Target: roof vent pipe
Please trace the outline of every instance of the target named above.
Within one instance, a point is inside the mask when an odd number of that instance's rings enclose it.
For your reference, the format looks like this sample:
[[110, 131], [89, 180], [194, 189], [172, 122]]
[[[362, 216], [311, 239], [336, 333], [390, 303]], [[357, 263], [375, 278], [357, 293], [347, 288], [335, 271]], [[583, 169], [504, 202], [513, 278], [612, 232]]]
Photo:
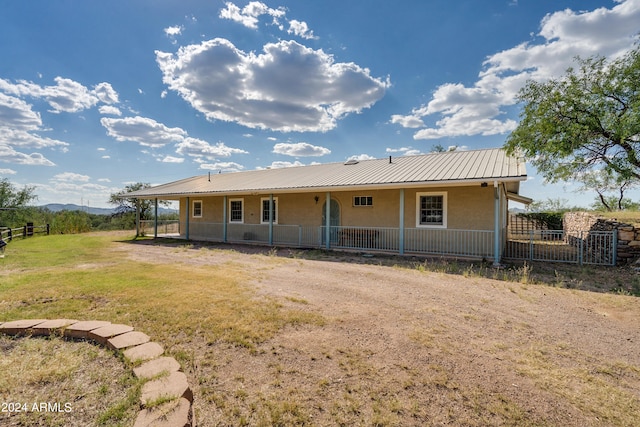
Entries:
[[211, 182], [211, 173], [209, 170], [208, 175], [208, 181]]
[[392, 164], [392, 156], [389, 156], [389, 164]]

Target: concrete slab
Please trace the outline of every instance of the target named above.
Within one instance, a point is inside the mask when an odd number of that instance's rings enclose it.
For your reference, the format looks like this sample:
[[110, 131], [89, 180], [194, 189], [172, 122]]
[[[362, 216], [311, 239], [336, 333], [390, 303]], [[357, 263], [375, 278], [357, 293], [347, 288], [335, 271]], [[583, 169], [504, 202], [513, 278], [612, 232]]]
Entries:
[[108, 340], [107, 341], [107, 347], [116, 350], [124, 349], [130, 347], [138, 345], [143, 344], [150, 341], [150, 337], [144, 333], [136, 331], [133, 331], [118, 335]]
[[152, 409], [145, 409], [139, 412], [135, 422], [134, 427], [188, 427], [193, 426], [190, 419], [191, 403], [186, 399], [182, 398], [174, 401], [169, 402]]
[[44, 335], [48, 336], [57, 331], [60, 333], [62, 329], [67, 327], [78, 322], [78, 320], [70, 319], [52, 319], [39, 324], [35, 327], [32, 328], [32, 335], [37, 336]]
[[147, 405], [147, 403], [157, 401], [158, 399], [169, 398], [184, 398], [191, 402], [193, 401], [193, 395], [191, 390], [189, 387], [186, 376], [183, 372], [173, 372], [167, 377], [163, 377], [159, 379], [150, 381], [143, 385], [142, 392], [140, 400], [143, 405]]
[[140, 361], [144, 361], [156, 358], [164, 353], [164, 348], [160, 345], [154, 342], [147, 342], [149, 343], [142, 344], [138, 346], [132, 347], [124, 351], [123, 354], [130, 362], [134, 363]]
[[131, 326], [122, 324], [111, 324], [100, 328], [89, 331], [88, 335], [88, 339], [93, 340], [100, 344], [105, 345], [108, 339], [118, 335], [133, 331], [135, 329]]
[[91, 320], [89, 321], [81, 321], [74, 324], [65, 329], [63, 333], [65, 337], [77, 339], [88, 339], [88, 335], [90, 331], [106, 326], [111, 324], [111, 322], [105, 321], [99, 321]]
[[0, 326], [0, 332], [9, 335], [25, 335], [31, 333], [30, 330], [33, 327], [47, 321], [49, 319], [26, 319], [22, 320], [11, 321], [4, 323]]
[[164, 372], [168, 375], [172, 373], [180, 370], [180, 365], [173, 357], [160, 357], [144, 363], [138, 367], [133, 369], [133, 371], [137, 378], [146, 379], [156, 377]]

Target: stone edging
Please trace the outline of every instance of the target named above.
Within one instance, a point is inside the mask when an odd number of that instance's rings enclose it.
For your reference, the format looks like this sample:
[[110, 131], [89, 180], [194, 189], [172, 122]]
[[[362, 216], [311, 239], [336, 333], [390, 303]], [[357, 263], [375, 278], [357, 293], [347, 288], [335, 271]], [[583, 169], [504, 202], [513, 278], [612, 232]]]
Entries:
[[[161, 357], [165, 350], [161, 345], [150, 341], [150, 337], [141, 332], [135, 331], [131, 326], [103, 321], [82, 321], [66, 319], [27, 319], [0, 323], [0, 333], [8, 335], [29, 336], [47, 336], [56, 334], [68, 339], [88, 340], [121, 353], [130, 363], [145, 362], [133, 369], [135, 376], [141, 379], [152, 379], [143, 385], [141, 399], [141, 407], [133, 427], [195, 427], [196, 423], [193, 408], [193, 394], [188, 384], [186, 376], [180, 369], [179, 363], [172, 357]], [[171, 401], [152, 408], [147, 408], [147, 403], [170, 397]], [[163, 373], [169, 374], [152, 380]]]

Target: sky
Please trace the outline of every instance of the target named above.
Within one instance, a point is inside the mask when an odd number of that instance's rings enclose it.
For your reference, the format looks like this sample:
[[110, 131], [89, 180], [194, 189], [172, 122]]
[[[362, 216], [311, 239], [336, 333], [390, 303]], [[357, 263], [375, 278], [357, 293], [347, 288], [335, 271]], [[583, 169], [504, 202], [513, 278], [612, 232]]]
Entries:
[[[364, 0], [334, 1], [113, 0], [108, 2], [73, 0], [5, 1], [0, 14], [0, 163], [0, 176], [19, 186], [36, 186], [37, 204], [70, 203], [109, 208], [108, 196], [137, 181], [156, 185], [206, 173], [228, 173], [258, 169], [428, 153], [436, 146], [475, 149], [501, 147], [517, 124], [521, 107], [515, 97], [528, 79], [540, 81], [561, 77], [577, 58], [598, 55], [615, 59], [634, 47], [640, 32], [640, 0]], [[521, 193], [536, 200], [563, 199], [570, 205], [589, 206], [596, 193], [579, 192], [576, 183], [547, 184], [531, 164], [527, 164], [528, 180], [521, 184]]]

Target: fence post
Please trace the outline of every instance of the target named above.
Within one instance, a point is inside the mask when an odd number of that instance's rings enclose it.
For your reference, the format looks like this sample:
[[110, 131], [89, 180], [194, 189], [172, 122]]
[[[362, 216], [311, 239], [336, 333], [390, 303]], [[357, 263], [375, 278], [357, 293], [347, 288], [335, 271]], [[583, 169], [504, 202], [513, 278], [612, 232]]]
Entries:
[[530, 261], [533, 261], [534, 255], [534, 242], [533, 244], [534, 238], [534, 232], [536, 232], [532, 229], [531, 231], [530, 229], [530, 238], [529, 253], [529, 257]]
[[9, 228], [8, 233], [8, 241], [11, 241], [13, 237], [13, 233], [11, 228]]
[[618, 244], [617, 235], [617, 229], [613, 229], [611, 237], [612, 241], [612, 258], [611, 265], [613, 266], [617, 265], [617, 242]]
[[578, 259], [579, 265], [583, 265], [584, 248], [585, 242], [583, 239], [583, 235], [584, 231], [580, 231], [579, 234], [579, 244]]

